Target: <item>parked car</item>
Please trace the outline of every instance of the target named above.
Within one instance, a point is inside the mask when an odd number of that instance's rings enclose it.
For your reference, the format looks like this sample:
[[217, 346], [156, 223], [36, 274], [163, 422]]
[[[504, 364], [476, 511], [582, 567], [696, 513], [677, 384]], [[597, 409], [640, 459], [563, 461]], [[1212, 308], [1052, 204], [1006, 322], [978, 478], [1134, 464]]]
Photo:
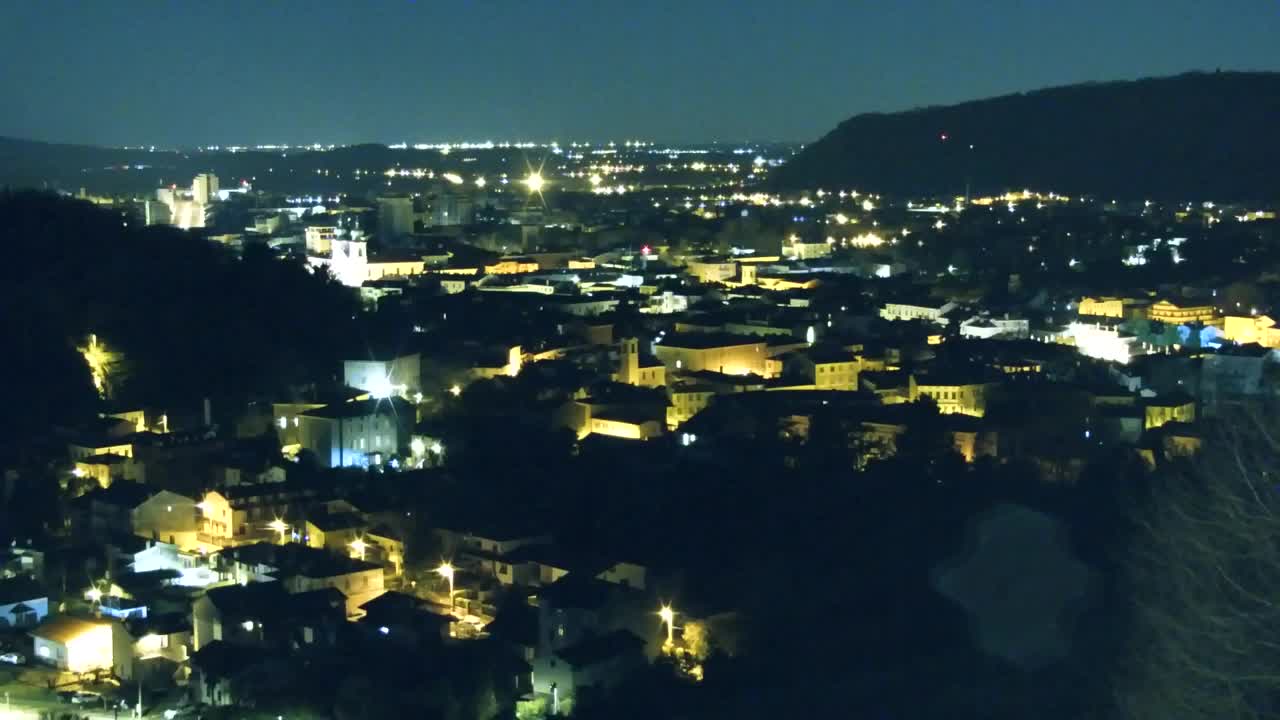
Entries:
[[87, 704], [97, 704], [102, 702], [102, 696], [96, 693], [83, 691], [63, 691], [58, 693], [59, 699], [63, 702], [80, 705]]
[[16, 665], [22, 665], [26, 663], [26, 658], [23, 654], [16, 652], [6, 652], [0, 655], [0, 663]]

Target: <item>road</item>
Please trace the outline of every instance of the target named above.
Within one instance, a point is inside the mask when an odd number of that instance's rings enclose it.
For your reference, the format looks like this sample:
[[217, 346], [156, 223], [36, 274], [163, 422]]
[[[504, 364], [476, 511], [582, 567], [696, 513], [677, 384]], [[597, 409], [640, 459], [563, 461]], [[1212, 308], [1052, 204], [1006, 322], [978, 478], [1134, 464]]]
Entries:
[[7, 702], [0, 694], [0, 720], [39, 720], [41, 712], [52, 713], [52, 717], [56, 719], [61, 718], [64, 714], [79, 718], [88, 718], [92, 720], [117, 720], [130, 717], [124, 710], [117, 714], [97, 708], [92, 709], [82, 705], [74, 705], [56, 700], [47, 700], [24, 697], [20, 698], [10, 697]]

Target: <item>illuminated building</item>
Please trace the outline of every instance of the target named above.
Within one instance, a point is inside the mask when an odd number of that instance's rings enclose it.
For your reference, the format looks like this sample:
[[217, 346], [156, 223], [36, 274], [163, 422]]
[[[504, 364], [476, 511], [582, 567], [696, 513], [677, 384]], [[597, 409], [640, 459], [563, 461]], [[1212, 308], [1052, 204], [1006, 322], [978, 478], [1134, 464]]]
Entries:
[[668, 372], [693, 372], [706, 370], [733, 375], [755, 374], [764, 377], [768, 375], [767, 367], [766, 342], [759, 339], [716, 333], [673, 333], [654, 346], [654, 355], [665, 364]]
[[[131, 641], [118, 622], [98, 619], [84, 619], [63, 615], [48, 621], [31, 631], [37, 661], [71, 673], [83, 673], [98, 670], [116, 671], [131, 663]], [[116, 667], [117, 651], [120, 655], [121, 667]]]
[[515, 257], [502, 259], [496, 263], [484, 267], [483, 272], [488, 275], [521, 274], [535, 272], [539, 270], [539, 266], [537, 262], [529, 258]]
[[1137, 337], [1122, 333], [1117, 326], [1099, 323], [1072, 322], [1069, 327], [1067, 334], [1071, 337], [1080, 353], [1089, 357], [1120, 363], [1128, 363], [1137, 353]]
[[1267, 315], [1235, 316], [1229, 315], [1224, 318], [1224, 338], [1241, 345], [1254, 343], [1267, 348], [1280, 348], [1280, 328], [1276, 328], [1276, 322]]
[[173, 216], [169, 205], [157, 200], [144, 200], [142, 203], [142, 213], [145, 225], [149, 226], [156, 225], [167, 225], [172, 223]]
[[421, 356], [417, 352], [408, 354], [391, 356], [386, 359], [376, 360], [344, 360], [344, 382], [346, 386], [356, 388], [367, 392], [374, 398], [387, 398], [393, 396], [408, 397], [421, 390]]
[[853, 391], [858, 389], [859, 361], [851, 351], [839, 347], [819, 346], [791, 353], [783, 357], [785, 371], [792, 372], [798, 377], [802, 377], [816, 390], [828, 390]]
[[1147, 400], [1144, 404], [1144, 429], [1149, 430], [1158, 428], [1170, 422], [1189, 423], [1196, 419], [1196, 410], [1195, 401], [1187, 395], [1172, 395]]
[[195, 499], [166, 490], [160, 490], [130, 509], [131, 528], [134, 534], [143, 537], [154, 538], [186, 550], [198, 548], [198, 516]]
[[492, 359], [487, 361], [483, 358], [478, 359], [469, 372], [474, 379], [489, 379], [502, 376], [513, 377], [517, 376], [522, 368], [524, 359], [521, 346], [516, 345], [504, 348], [500, 355], [492, 353], [486, 353]]
[[337, 228], [332, 226], [310, 226], [305, 229], [305, 243], [306, 251], [309, 256], [322, 257], [330, 257], [332, 250], [332, 242], [338, 238]]
[[302, 508], [311, 503], [316, 491], [312, 489], [275, 483], [264, 483], [253, 485], [242, 485], [206, 492], [197, 506], [199, 529], [197, 538], [202, 544], [220, 548], [278, 538], [278, 533], [269, 526], [274, 519], [296, 516]]
[[685, 268], [686, 273], [691, 277], [702, 283], [719, 283], [733, 278], [738, 275], [738, 263], [731, 261], [702, 260], [704, 261], [689, 261]]
[[831, 254], [833, 244], [825, 241], [819, 242], [801, 242], [799, 238], [792, 236], [782, 247], [782, 255], [792, 260], [805, 260], [826, 257]]
[[377, 198], [379, 236], [389, 240], [412, 234], [414, 230], [414, 211], [413, 198], [405, 196], [386, 196]]
[[708, 406], [717, 393], [714, 388], [697, 383], [679, 383], [670, 390], [670, 405], [666, 408], [668, 429], [673, 430], [700, 412]]
[[401, 447], [408, 447], [410, 429], [416, 420], [416, 413], [410, 403], [402, 398], [394, 397], [333, 404], [299, 414], [299, 443], [303, 449], [313, 452], [322, 467], [366, 466], [379, 464], [400, 452]]
[[309, 518], [305, 524], [304, 542], [311, 547], [346, 553], [355, 541], [363, 536], [368, 529], [370, 523], [357, 513], [348, 512], [329, 513]]
[[953, 376], [947, 373], [930, 374], [912, 377], [911, 394], [911, 402], [923, 396], [933, 400], [942, 414], [963, 414], [981, 418], [985, 413], [988, 396], [995, 384], [979, 378], [965, 378]]
[[1129, 314], [1126, 310], [1140, 301], [1125, 298], [1109, 297], [1084, 297], [1079, 302], [1077, 312], [1079, 316], [1088, 317], [1124, 318]]
[[97, 482], [99, 486], [104, 488], [108, 487], [115, 481], [120, 479], [140, 482], [144, 480], [144, 466], [129, 457], [109, 453], [92, 455], [75, 460], [73, 473], [80, 477], [92, 479]]
[[633, 338], [623, 338], [619, 344], [619, 369], [615, 375], [615, 380], [620, 383], [628, 385], [644, 387], [662, 387], [666, 385], [666, 367], [660, 362], [641, 358], [638, 339]]
[[606, 409], [592, 412], [588, 426], [589, 434], [597, 434], [624, 439], [647, 440], [663, 435], [665, 422], [654, 417], [650, 413], [640, 412], [629, 412], [623, 409]]
[[1219, 317], [1216, 309], [1211, 305], [1200, 304], [1196, 305], [1179, 305], [1167, 300], [1160, 300], [1148, 308], [1148, 315], [1149, 319], [1175, 325], [1194, 323], [1211, 323]]
[[1011, 318], [1007, 316], [1001, 317], [978, 316], [965, 321], [959, 327], [961, 336], [966, 337], [984, 339], [997, 337], [1006, 338], [1027, 338], [1030, 334], [1030, 325], [1029, 320], [1022, 318]]
[[193, 202], [201, 206], [208, 206], [217, 200], [219, 189], [219, 181], [217, 176], [210, 173], [196, 175], [193, 181], [191, 191]]
[[887, 320], [920, 320], [942, 324], [946, 324], [947, 320], [943, 317], [957, 306], [953, 303], [948, 301], [920, 301], [918, 302], [886, 303], [880, 310], [880, 317]]
[[94, 456], [103, 455], [112, 455], [130, 458], [134, 457], [134, 447], [132, 442], [127, 442], [123, 438], [109, 437], [84, 437], [71, 441], [68, 445], [68, 453], [73, 462]]

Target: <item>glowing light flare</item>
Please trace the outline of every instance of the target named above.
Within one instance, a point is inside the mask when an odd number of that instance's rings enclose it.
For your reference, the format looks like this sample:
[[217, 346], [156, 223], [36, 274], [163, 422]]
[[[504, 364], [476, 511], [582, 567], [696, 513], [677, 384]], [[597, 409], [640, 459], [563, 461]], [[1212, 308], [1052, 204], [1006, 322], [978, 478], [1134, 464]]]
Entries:
[[369, 545], [361, 538], [358, 537], [348, 544], [353, 553], [353, 556], [360, 560], [364, 560]]
[[546, 185], [546, 181], [540, 172], [532, 172], [521, 181], [532, 193], [541, 193]]

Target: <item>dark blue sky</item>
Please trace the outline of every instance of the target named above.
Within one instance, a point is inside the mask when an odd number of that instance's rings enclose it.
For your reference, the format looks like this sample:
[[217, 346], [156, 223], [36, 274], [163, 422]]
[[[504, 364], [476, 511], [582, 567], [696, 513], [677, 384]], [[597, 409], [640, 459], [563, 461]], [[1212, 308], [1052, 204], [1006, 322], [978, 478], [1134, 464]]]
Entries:
[[1171, 74], [1191, 69], [1280, 70], [1280, 4], [1275, 0], [1070, 0], [971, 0], [967, 2], [912, 0], [775, 1], [625, 0], [430, 1], [390, 0], [115, 0], [0, 0], [0, 135], [103, 144], [191, 144], [633, 138], [678, 141], [725, 139], [813, 140], [850, 114], [940, 104], [1057, 84]]

